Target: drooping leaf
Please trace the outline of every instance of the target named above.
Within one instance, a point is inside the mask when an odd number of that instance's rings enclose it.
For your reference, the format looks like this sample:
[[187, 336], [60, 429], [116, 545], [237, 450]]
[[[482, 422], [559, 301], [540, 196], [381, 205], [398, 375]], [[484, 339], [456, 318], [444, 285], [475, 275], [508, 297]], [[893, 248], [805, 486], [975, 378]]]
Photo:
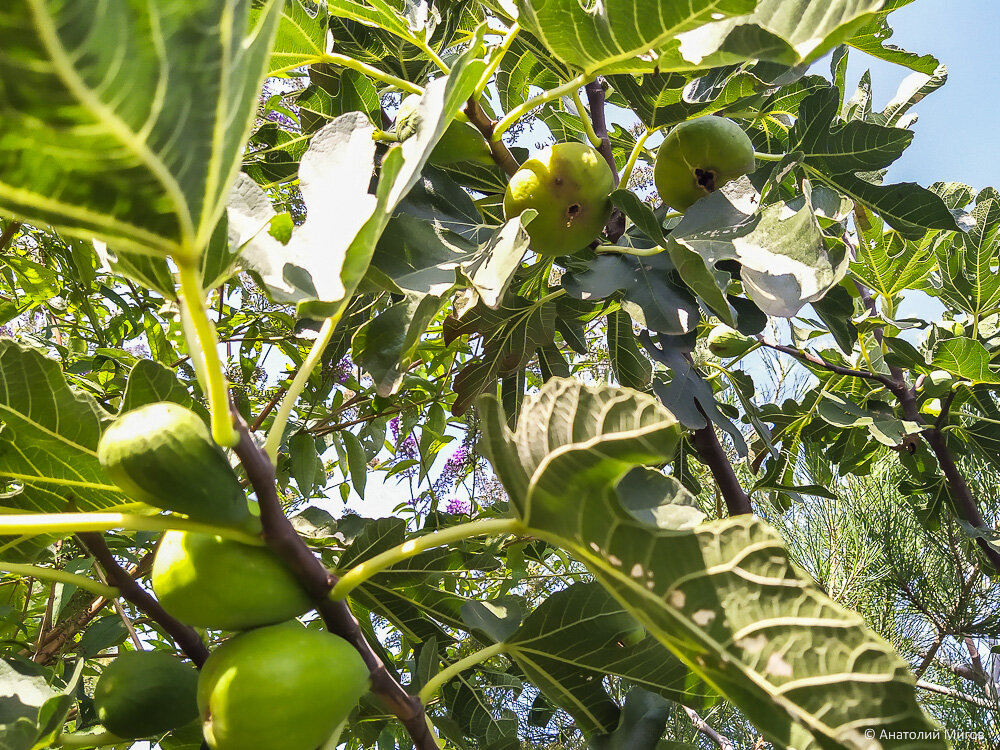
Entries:
[[575, 382], [553, 379], [526, 403], [516, 431], [510, 432], [496, 399], [484, 397], [478, 409], [484, 424], [484, 446], [511, 499], [512, 507], [529, 532], [569, 550], [622, 605], [694, 672], [738, 703], [745, 714], [778, 748], [866, 747], [864, 730], [928, 731], [919, 748], [945, 748], [916, 703], [914, 681], [905, 662], [854, 613], [833, 602], [789, 558], [779, 535], [760, 520], [745, 515], [703, 524], [689, 531], [664, 530], [641, 524], [623, 510], [612, 488], [635, 465], [659, 463], [671, 456], [678, 436], [676, 419], [647, 396], [623, 389], [592, 389]]
[[246, 176], [238, 181], [229, 205], [230, 237], [234, 245], [246, 246], [242, 258], [263, 280], [275, 301], [298, 303], [299, 315], [330, 316], [355, 288], [367, 270], [377, 242], [394, 210], [416, 181], [432, 149], [478, 81], [485, 64], [479, 57], [483, 31], [453, 66], [451, 73], [429, 83], [417, 109], [421, 124], [415, 135], [391, 149], [382, 157], [376, 194], [367, 192], [375, 165], [376, 143], [372, 138], [375, 128], [362, 113], [344, 114], [318, 132], [302, 159], [299, 176], [308, 219], [284, 245], [265, 231], [275, 213], [263, 191]]

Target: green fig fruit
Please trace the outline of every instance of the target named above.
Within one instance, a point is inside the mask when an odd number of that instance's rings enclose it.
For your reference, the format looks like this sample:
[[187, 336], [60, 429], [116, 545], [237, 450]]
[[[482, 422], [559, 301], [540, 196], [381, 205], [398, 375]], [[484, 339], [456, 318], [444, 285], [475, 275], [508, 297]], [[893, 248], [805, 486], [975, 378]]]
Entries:
[[361, 656], [347, 641], [326, 631], [306, 629], [297, 622], [288, 622], [242, 633], [226, 641], [211, 654], [202, 669], [198, 685], [198, 703], [203, 722], [203, 734], [208, 745], [215, 750], [313, 750], [323, 745], [337, 727], [345, 721], [369, 688], [369, 672]]
[[[428, 159], [429, 163], [436, 166], [444, 166], [465, 161], [470, 161], [490, 165], [494, 164], [489, 146], [480, 130], [470, 123], [456, 120], [451, 122], [434, 147]], [[411, 94], [401, 102], [396, 118], [395, 134], [399, 141], [403, 141], [415, 134], [419, 127], [421, 120], [417, 112], [417, 107], [421, 98], [418, 94]]]
[[98, 718], [107, 730], [124, 739], [135, 739], [158, 736], [191, 722], [198, 716], [197, 695], [198, 672], [194, 667], [163, 651], [136, 651], [121, 654], [104, 669], [95, 687], [94, 700]]
[[609, 218], [612, 208], [609, 196], [613, 188], [613, 175], [607, 162], [597, 150], [584, 143], [560, 143], [547, 148], [535, 157], [526, 161], [510, 180], [505, 193], [503, 204], [506, 220], [517, 216], [527, 209], [535, 209], [539, 213], [526, 226], [530, 241], [530, 249], [539, 254], [549, 256], [568, 255], [580, 251], [597, 238]]
[[713, 355], [722, 358], [730, 358], [743, 355], [755, 345], [755, 340], [724, 324], [719, 324], [712, 329], [707, 338], [708, 348]]
[[684, 212], [699, 199], [720, 188], [728, 182], [754, 170], [754, 148], [748, 136], [735, 122], [718, 116], [707, 116], [679, 124], [671, 130], [658, 149], [654, 166], [654, 181], [663, 204]]
[[305, 613], [312, 607], [310, 600], [294, 575], [268, 547], [249, 545], [208, 534], [178, 531], [166, 532], [154, 559], [151, 579], [154, 593], [166, 611], [189, 625], [226, 630], [240, 630], [281, 622]]
[[108, 475], [130, 498], [159, 508], [183, 513], [194, 519], [208, 523], [239, 526], [248, 522], [249, 518], [246, 496], [222, 449], [214, 442], [208, 429], [200, 417], [190, 410], [175, 403], [159, 402], [145, 405], [123, 414], [106, 429], [99, 442], [97, 456]]

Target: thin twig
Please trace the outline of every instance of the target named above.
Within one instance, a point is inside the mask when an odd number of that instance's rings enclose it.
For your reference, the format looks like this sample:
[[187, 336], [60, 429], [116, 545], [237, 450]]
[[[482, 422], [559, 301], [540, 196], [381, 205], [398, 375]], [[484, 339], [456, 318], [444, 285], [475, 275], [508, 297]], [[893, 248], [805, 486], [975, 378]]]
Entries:
[[951, 688], [921, 680], [918, 680], [916, 684], [917, 687], [927, 691], [936, 693], [957, 699], [980, 707], [994, 709], [997, 707], [997, 702], [973, 696]]
[[708, 738], [713, 742], [722, 750], [736, 750], [736, 747], [732, 740], [720, 734], [714, 729], [694, 710], [684, 706], [683, 708], [691, 721], [692, 725], [703, 735]]
[[887, 375], [842, 366], [831, 363], [815, 354], [789, 346], [778, 344], [758, 335], [756, 340], [764, 346], [789, 355], [803, 362], [811, 364], [842, 376], [853, 377], [875, 381], [891, 389], [896, 385], [895, 381]]

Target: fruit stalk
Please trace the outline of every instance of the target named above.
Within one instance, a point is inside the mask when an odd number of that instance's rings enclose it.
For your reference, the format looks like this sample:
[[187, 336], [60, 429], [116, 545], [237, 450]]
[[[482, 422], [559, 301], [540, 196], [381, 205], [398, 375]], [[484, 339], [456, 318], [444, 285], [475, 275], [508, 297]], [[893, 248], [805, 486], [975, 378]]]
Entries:
[[405, 542], [358, 564], [345, 573], [331, 591], [328, 598], [335, 601], [345, 599], [349, 592], [372, 576], [393, 565], [426, 550], [464, 540], [476, 536], [500, 534], [513, 534], [523, 530], [523, 525], [518, 519], [508, 518], [478, 519], [477, 520], [436, 531]]
[[207, 394], [211, 413], [213, 438], [223, 447], [230, 448], [235, 445], [239, 437], [233, 426], [229, 413], [226, 381], [218, 351], [218, 342], [214, 326], [208, 317], [202, 288], [197, 267], [186, 261], [178, 261], [178, 275], [180, 282], [180, 299], [195, 334], [195, 341], [188, 337], [187, 345], [193, 356], [198, 351], [203, 357], [205, 382], [201, 384]]
[[423, 89], [413, 83], [397, 77], [347, 56], [328, 52], [316, 61], [351, 69], [362, 74], [408, 93], [423, 94]]
[[209, 653], [203, 641], [194, 629], [182, 623], [167, 613], [153, 597], [135, 581], [128, 572], [118, 565], [100, 533], [92, 532], [83, 532], [76, 535], [89, 554], [94, 557], [103, 569], [109, 582], [118, 588], [121, 596], [134, 605], [145, 615], [160, 625], [174, 640], [194, 664], [200, 668], [207, 658]]
[[462, 672], [487, 660], [503, 652], [505, 643], [500, 642], [479, 650], [451, 664], [439, 672], [422, 687], [419, 693], [420, 700], [425, 704], [429, 703], [441, 688], [448, 681]]
[[328, 630], [350, 642], [361, 656], [370, 672], [372, 691], [400, 721], [410, 735], [416, 750], [440, 750], [427, 722], [423, 706], [416, 696], [410, 695], [392, 675], [362, 633], [359, 623], [345, 601], [333, 602], [327, 596], [338, 580], [313, 553], [298, 534], [284, 513], [276, 490], [274, 466], [266, 452], [255, 445], [245, 423], [234, 410], [234, 418], [240, 439], [234, 450], [242, 463], [258, 500], [265, 541], [289, 566], [312, 598]]
[[558, 99], [564, 95], [571, 94], [586, 83], [586, 77], [581, 75], [564, 84], [544, 92], [537, 96], [529, 99], [509, 111], [496, 125], [493, 129], [491, 139], [498, 142], [503, 134], [519, 119], [533, 109], [551, 101]]

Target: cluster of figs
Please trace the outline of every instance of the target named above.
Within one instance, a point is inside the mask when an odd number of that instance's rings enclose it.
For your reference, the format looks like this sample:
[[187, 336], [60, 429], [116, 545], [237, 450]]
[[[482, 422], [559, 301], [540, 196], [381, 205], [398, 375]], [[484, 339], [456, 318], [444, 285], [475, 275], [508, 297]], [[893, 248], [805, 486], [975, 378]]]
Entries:
[[[103, 670], [94, 693], [98, 715], [107, 730], [126, 740], [156, 737], [200, 719], [205, 741], [214, 750], [313, 750], [323, 744], [348, 718], [369, 688], [369, 671], [356, 649], [340, 637], [297, 621], [314, 606], [294, 575], [268, 547], [243, 543], [209, 533], [170, 530], [160, 539], [152, 570], [152, 589], [164, 610], [193, 627], [234, 633], [212, 652], [201, 670], [164, 651], [130, 651], [119, 656]], [[160, 401], [121, 415], [103, 434], [97, 456], [109, 476], [131, 499], [208, 524], [258, 533], [260, 525], [235, 472], [197, 413], [177, 404]], [[600, 235], [610, 216], [614, 174], [600, 152], [584, 143], [559, 143], [526, 161], [509, 181], [502, 205], [508, 220], [531, 208], [537, 214], [526, 223], [530, 249], [542, 256], [564, 256], [581, 252]], [[664, 204], [682, 212], [703, 197], [754, 169], [754, 148], [744, 131], [731, 120], [711, 115], [676, 125], [658, 148], [653, 179]], [[490, 149], [474, 126], [456, 121], [447, 130], [432, 153], [431, 163], [443, 165], [460, 161], [491, 162]], [[753, 343], [738, 332], [721, 328], [710, 337], [711, 350], [721, 356], [738, 356]], [[396, 139], [403, 140], [418, 129], [417, 99], [405, 99], [397, 118]]]
[[[369, 671], [357, 650], [345, 640], [322, 629], [304, 626], [296, 619], [314, 607], [308, 595], [283, 561], [266, 546], [243, 543], [210, 533], [168, 530], [159, 541], [151, 576], [152, 589], [163, 609], [177, 619], [193, 627], [234, 633], [212, 652], [200, 670], [165, 651], [129, 651], [118, 656], [103, 671], [95, 687], [94, 699], [99, 719], [108, 731], [123, 739], [155, 738], [200, 719], [205, 742], [214, 750], [316, 750], [347, 720], [369, 687]], [[132, 499], [212, 525], [257, 533], [261, 525], [222, 449], [213, 441], [201, 417], [179, 404], [159, 401], [122, 414], [102, 435], [97, 456], [108, 475]]]

